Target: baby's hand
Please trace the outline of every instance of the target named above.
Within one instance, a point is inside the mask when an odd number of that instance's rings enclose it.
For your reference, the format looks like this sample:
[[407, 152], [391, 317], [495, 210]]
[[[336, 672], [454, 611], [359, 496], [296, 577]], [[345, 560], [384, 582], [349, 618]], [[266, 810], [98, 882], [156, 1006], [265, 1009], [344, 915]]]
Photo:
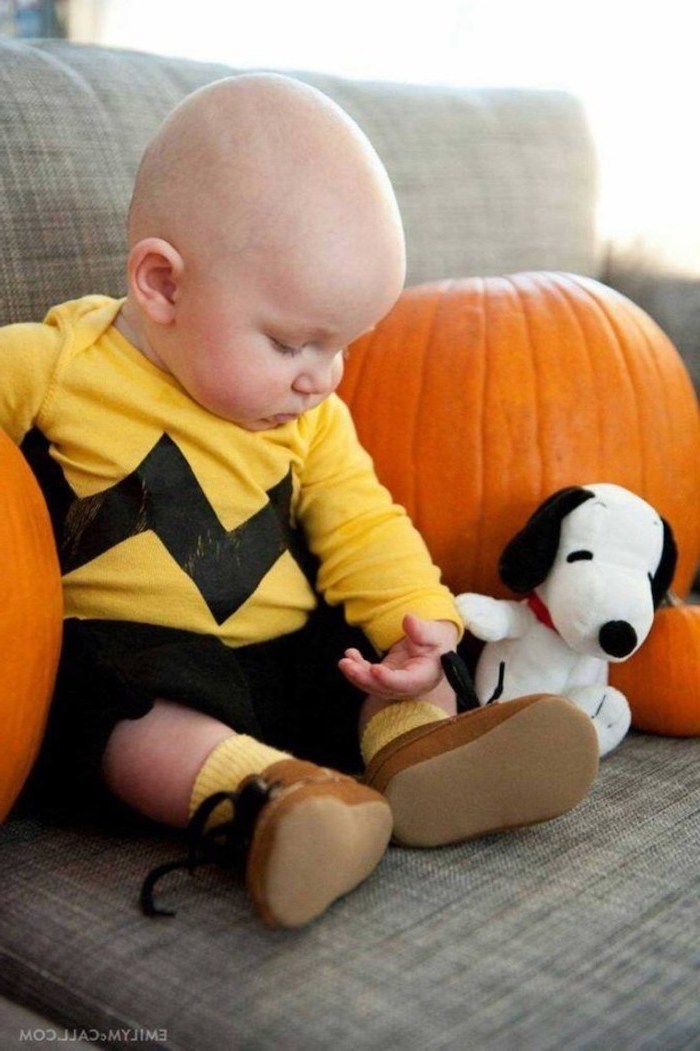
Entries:
[[380, 663], [373, 663], [366, 660], [357, 649], [349, 649], [339, 663], [340, 670], [353, 685], [369, 694], [389, 699], [405, 699], [423, 697], [440, 683], [443, 677], [443, 671], [440, 659], [441, 655], [455, 648], [458, 636], [457, 627], [448, 621], [429, 621], [408, 614], [403, 621], [405, 636], [390, 649]]

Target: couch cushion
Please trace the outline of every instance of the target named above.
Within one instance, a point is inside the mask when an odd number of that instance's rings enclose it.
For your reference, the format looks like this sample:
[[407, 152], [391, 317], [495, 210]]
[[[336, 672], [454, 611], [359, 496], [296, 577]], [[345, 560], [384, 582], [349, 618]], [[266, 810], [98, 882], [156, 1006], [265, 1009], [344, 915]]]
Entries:
[[551, 91], [434, 87], [354, 82], [316, 74], [304, 76], [339, 102], [364, 129], [384, 160], [396, 191], [406, 230], [410, 284], [447, 277], [501, 274], [533, 269], [565, 270], [595, 276], [599, 265], [595, 226], [596, 164], [592, 141], [581, 104], [568, 94]]
[[175, 919], [145, 919], [137, 909], [137, 892], [145, 872], [180, 850], [174, 840], [128, 826], [109, 832], [16, 817], [0, 831], [0, 990], [61, 1022], [80, 1027], [140, 1027], [167, 1031], [166, 1048], [197, 1050], [300, 1048], [311, 1051], [403, 1048], [408, 1051], [466, 1048], [521, 1049], [691, 1047], [700, 1029], [698, 993], [697, 887], [700, 850], [700, 742], [632, 735], [604, 764], [590, 798], [569, 816], [534, 828], [436, 851], [392, 848], [369, 880], [312, 926], [296, 931], [268, 931], [250, 914], [240, 882], [214, 870], [170, 875], [159, 887], [159, 902], [178, 908]]
[[191, 89], [222, 74], [221, 67], [200, 67], [193, 63], [175, 64], [169, 74], [166, 62], [147, 63], [139, 56], [50, 44], [45, 47], [0, 40], [0, 150], [4, 159], [0, 171], [0, 323], [41, 318], [52, 304], [97, 291], [117, 295], [123, 293], [125, 249], [124, 226], [131, 186], [143, 147], [169, 109]]
[[71, 1048], [86, 1049], [94, 1045], [83, 1040], [77, 1032], [55, 1024], [49, 1020], [22, 1006], [0, 996], [0, 1048], [12, 1048], [25, 1044], [62, 1043], [70, 1043]]
[[[357, 83], [330, 76], [300, 74], [338, 100], [360, 122], [374, 142], [394, 180], [406, 224], [410, 264], [409, 283], [449, 276], [511, 272], [520, 269], [561, 269], [593, 274], [598, 266], [594, 229], [594, 156], [582, 109], [572, 97], [554, 92], [444, 89]], [[167, 112], [185, 95], [206, 82], [234, 72], [227, 67], [57, 42], [30, 43], [0, 40], [0, 149], [5, 160], [0, 168], [0, 323], [39, 318], [54, 303], [93, 292], [120, 295], [124, 288], [124, 223], [132, 182], [142, 150]]]

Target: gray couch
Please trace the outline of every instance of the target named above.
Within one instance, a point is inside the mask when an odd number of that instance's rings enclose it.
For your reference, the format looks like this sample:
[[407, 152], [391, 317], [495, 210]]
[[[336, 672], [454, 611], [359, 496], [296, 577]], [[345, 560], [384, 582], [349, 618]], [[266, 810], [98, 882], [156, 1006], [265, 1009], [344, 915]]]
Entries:
[[[632, 734], [603, 767], [589, 799], [570, 815], [544, 826], [437, 851], [390, 849], [374, 876], [313, 926], [296, 932], [268, 931], [252, 916], [239, 881], [214, 870], [170, 878], [168, 894], [179, 910], [175, 920], [145, 920], [137, 906], [138, 887], [146, 871], [182, 849], [175, 835], [124, 818], [91, 822], [61, 818], [20, 801], [0, 833], [0, 1047], [58, 1039], [120, 1047], [162, 1047], [192, 1051], [327, 1051], [456, 1051], [460, 1049], [680, 1049], [700, 1046], [699, 942], [700, 825], [700, 742]], [[357, 117], [385, 159], [402, 205], [409, 245], [410, 281], [531, 269], [570, 270], [615, 282], [658, 316], [700, 380], [699, 292], [692, 282], [681, 293], [673, 277], [625, 263], [606, 270], [612, 251], [595, 236], [596, 168], [593, 147], [580, 106], [562, 93], [436, 89], [359, 83], [309, 76]], [[85, 293], [123, 291], [123, 217], [141, 148], [167, 110], [186, 92], [229, 71], [220, 67], [62, 44], [0, 42], [0, 323], [39, 318], [50, 304]]]

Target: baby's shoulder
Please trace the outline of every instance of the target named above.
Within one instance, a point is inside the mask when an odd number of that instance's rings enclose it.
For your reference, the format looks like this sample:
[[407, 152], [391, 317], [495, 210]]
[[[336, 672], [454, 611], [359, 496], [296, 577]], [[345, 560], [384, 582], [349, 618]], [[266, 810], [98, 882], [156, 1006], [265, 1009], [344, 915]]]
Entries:
[[93, 341], [111, 320], [119, 305], [118, 301], [108, 297], [95, 295], [53, 306], [41, 321], [19, 322], [0, 327], [0, 353], [21, 355], [26, 352], [43, 357], [60, 354], [66, 345]]
[[38, 377], [48, 375], [52, 373], [60, 357], [63, 340], [59, 332], [43, 322], [23, 322], [0, 327], [0, 361], [5, 382], [20, 382], [24, 384], [30, 376]]

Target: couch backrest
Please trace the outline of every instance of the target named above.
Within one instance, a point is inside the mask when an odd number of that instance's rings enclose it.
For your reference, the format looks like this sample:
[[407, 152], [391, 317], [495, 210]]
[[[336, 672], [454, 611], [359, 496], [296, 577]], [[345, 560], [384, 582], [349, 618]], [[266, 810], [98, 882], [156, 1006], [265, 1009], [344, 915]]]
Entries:
[[[409, 259], [409, 284], [443, 277], [506, 273], [526, 269], [568, 270], [590, 275], [598, 273], [598, 252], [595, 233], [595, 155], [580, 103], [564, 93], [526, 90], [430, 88], [351, 81], [324, 75], [297, 74], [334, 97], [364, 128], [385, 162], [394, 183], [405, 221]], [[59, 42], [19, 42], [0, 39], [0, 323], [40, 318], [51, 304], [91, 292], [121, 294], [124, 289], [124, 220], [133, 178], [143, 148], [166, 113], [189, 91], [234, 71], [222, 66]]]

